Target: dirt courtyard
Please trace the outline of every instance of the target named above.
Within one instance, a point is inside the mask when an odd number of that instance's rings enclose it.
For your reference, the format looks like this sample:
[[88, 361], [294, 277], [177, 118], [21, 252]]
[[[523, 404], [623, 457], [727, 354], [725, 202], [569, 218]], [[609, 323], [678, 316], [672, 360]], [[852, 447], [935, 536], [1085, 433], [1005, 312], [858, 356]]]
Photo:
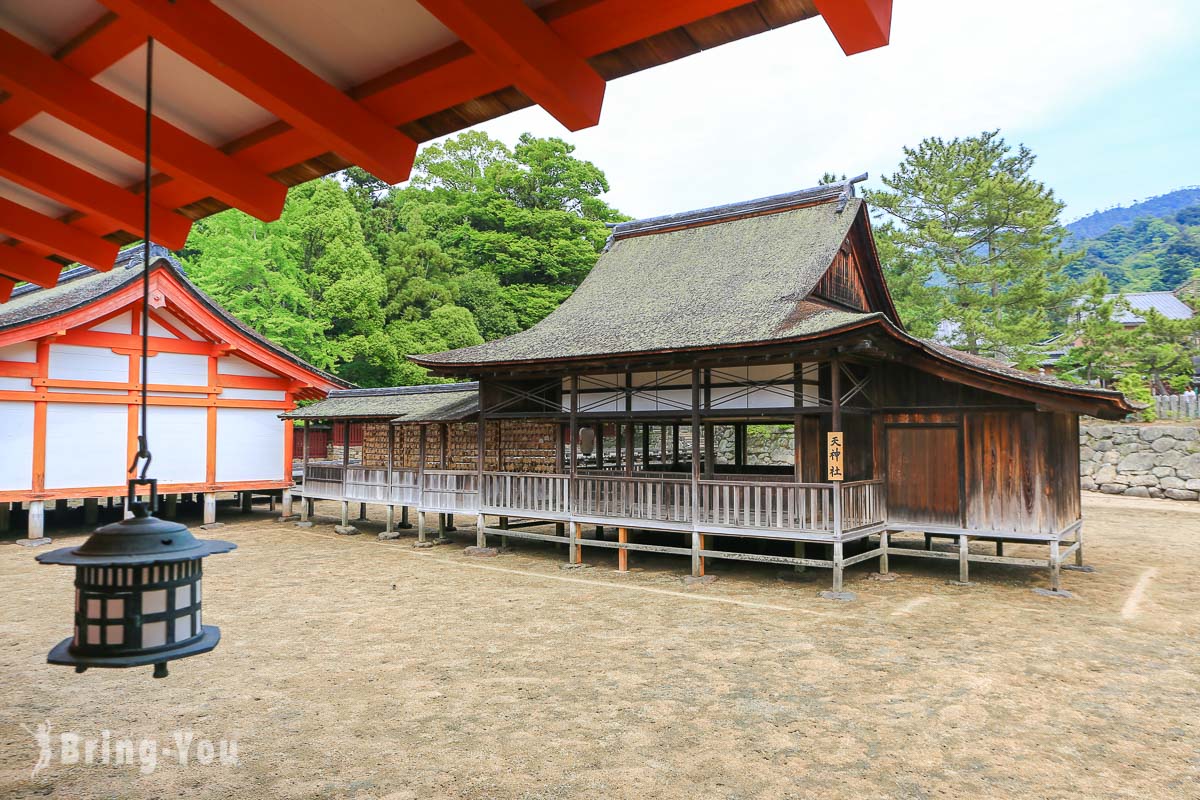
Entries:
[[[1200, 798], [1200, 504], [1088, 496], [1085, 501], [1087, 559], [1096, 573], [1063, 573], [1074, 599], [1047, 598], [1030, 591], [1047, 583], [1045, 570], [972, 563], [972, 587], [954, 586], [956, 562], [893, 558], [894, 582], [869, 581], [874, 561], [848, 570], [846, 585], [858, 598], [847, 604], [817, 598], [830, 576], [821, 569], [787, 582], [770, 566], [711, 561], [712, 585], [683, 586], [688, 559], [630, 554], [631, 573], [618, 574], [613, 551], [585, 550], [587, 569], [567, 571], [555, 546], [513, 540], [513, 550], [487, 560], [462, 554], [475, 537], [463, 518], [453, 544], [413, 550], [414, 537], [377, 542], [380, 520], [363, 521], [361, 536], [335, 536], [332, 504], [321, 504], [311, 530], [274, 522], [264, 508], [246, 516], [223, 508], [224, 529], [208, 534], [238, 542], [238, 551], [206, 560], [204, 622], [221, 626], [224, 640], [212, 654], [173, 663], [169, 679], [153, 680], [148, 669], [75, 673], [45, 664], [46, 651], [70, 630], [72, 570], [34, 564], [35, 549], [0, 545], [0, 797], [127, 798], [1069, 798]], [[170, 751], [130, 764], [62, 763], [61, 733], [98, 740], [103, 733]], [[190, 731], [196, 741], [236, 740], [237, 764], [199, 763], [194, 748], [185, 767], [174, 750], [176, 731]], [[50, 724], [52, 759], [35, 777], [37, 725]], [[51, 531], [56, 547], [75, 538]]]

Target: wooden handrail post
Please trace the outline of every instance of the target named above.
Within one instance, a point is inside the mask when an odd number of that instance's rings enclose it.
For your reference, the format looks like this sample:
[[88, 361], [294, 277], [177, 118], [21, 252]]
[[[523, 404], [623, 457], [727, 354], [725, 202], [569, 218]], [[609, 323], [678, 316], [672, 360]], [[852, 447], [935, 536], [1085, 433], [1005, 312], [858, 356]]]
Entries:
[[691, 520], [694, 528], [699, 522], [700, 482], [700, 453], [699, 449], [700, 439], [700, 372], [699, 368], [692, 368], [691, 373], [691, 492]]
[[570, 538], [569, 547], [569, 559], [570, 563], [576, 563], [576, 537], [577, 529], [573, 519], [574, 513], [574, 496], [577, 490], [577, 460], [578, 418], [578, 374], [573, 374], [570, 379], [569, 418], [569, 458], [568, 515], [571, 523], [567, 532]]

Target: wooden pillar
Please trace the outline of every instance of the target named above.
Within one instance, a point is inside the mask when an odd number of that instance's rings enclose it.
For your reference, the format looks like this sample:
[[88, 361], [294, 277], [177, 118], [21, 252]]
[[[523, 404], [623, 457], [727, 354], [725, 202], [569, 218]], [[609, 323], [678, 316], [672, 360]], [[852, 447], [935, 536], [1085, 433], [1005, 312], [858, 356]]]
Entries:
[[27, 539], [37, 539], [44, 538], [45, 524], [45, 505], [44, 501], [39, 500], [29, 501], [27, 521]]
[[399, 526], [402, 529], [410, 529], [412, 526], [409, 520], [409, 510], [407, 506], [401, 506], [401, 520]]
[[700, 493], [700, 465], [698, 447], [700, 439], [700, 370], [694, 367], [691, 371], [691, 498], [691, 521], [693, 526], [699, 525]]
[[476, 538], [476, 545], [481, 548], [486, 547], [485, 521], [482, 511], [484, 495], [484, 477], [486, 453], [486, 418], [481, 387], [479, 391], [479, 401], [480, 409], [477, 427], [477, 485], [478, 493], [477, 497]]
[[879, 573], [886, 575], [889, 571], [889, 555], [888, 551], [889, 543], [889, 532], [885, 530], [880, 533], [880, 546]]
[[349, 515], [349, 501], [342, 500], [340, 504], [340, 525], [343, 527], [348, 527], [350, 522]]
[[418, 440], [417, 493], [417, 508], [419, 528], [422, 532], [420, 541], [424, 542], [424, 498], [425, 482], [424, 475], [427, 457], [427, 427], [424, 423], [419, 428]]
[[1084, 567], [1083, 548], [1083, 528], [1082, 524], [1076, 529], [1076, 541], [1078, 545], [1075, 552], [1075, 566]]
[[[623, 572], [628, 572], [628, 556], [629, 552], [624, 546], [618, 547], [618, 571]], [[628, 544], [628, 529], [621, 526], [618, 530], [618, 544], [623, 545]]]
[[[85, 498], [83, 502], [84, 514], [84, 521], [85, 525], [93, 526], [97, 524], [99, 519], [99, 511], [98, 498]], [[174, 497], [173, 494], [168, 497]]]
[[[395, 426], [390, 420], [388, 424], [386, 470], [386, 499], [391, 510], [392, 507], [394, 479], [393, 473], [394, 467]], [[394, 508], [389, 513], [394, 515]], [[391, 531], [390, 523], [387, 531]]]
[[626, 476], [632, 477], [634, 473], [634, 459], [633, 455], [634, 447], [634, 427], [632, 422], [628, 422], [623, 426], [625, 459], [624, 460], [624, 471]]
[[[166, 497], [164, 514], [167, 519], [174, 519], [177, 515], [178, 494], [168, 494]], [[85, 501], [85, 519], [88, 511], [87, 501]]]
[[367, 513], [367, 503], [359, 503], [359, 511], [358, 520], [365, 520], [368, 518]]
[[[836, 357], [830, 360], [832, 416], [831, 414], [831, 431], [842, 431], [840, 362]], [[834, 535], [838, 538], [842, 537], [842, 495], [840, 482], [834, 482], [832, 493], [832, 502], [834, 521]], [[843, 435], [843, 450], [845, 446], [845, 439]]]
[[1003, 540], [996, 540], [996, 555], [1002, 557], [1004, 554], [1004, 544]]
[[1061, 591], [1061, 575], [1060, 552], [1059, 541], [1056, 539], [1050, 541], [1050, 555], [1049, 560], [1051, 583], [1051, 590], [1055, 592]]
[[385, 533], [392, 533], [394, 529], [395, 517], [395, 506], [389, 503], [386, 507], [385, 528]]
[[307, 497], [303, 497], [301, 505], [301, 521], [309, 521], [314, 509], [314, 499]]
[[11, 529], [11, 506], [9, 502], [0, 502], [0, 533], [8, 533]]
[[[340, 494], [343, 499], [347, 496], [348, 470], [350, 457], [350, 422], [347, 420], [343, 422], [343, 447], [342, 470], [342, 485]], [[348, 525], [347, 513], [344, 502], [343, 505], [343, 525]]]
[[744, 423], [735, 423], [734, 428], [734, 452], [735, 470], [742, 475], [745, 465], [745, 454], [747, 425]]
[[680, 444], [679, 440], [680, 434], [680, 425], [676, 423], [672, 425], [672, 469], [677, 470], [680, 464]]
[[969, 582], [969, 565], [968, 556], [969, 550], [968, 537], [964, 535], [959, 535], [959, 582], [965, 584]]
[[642, 469], [649, 472], [651, 464], [650, 459], [650, 426], [646, 424], [641, 425], [642, 443]]
[[426, 515], [423, 510], [417, 509], [418, 531], [418, 543], [427, 543], [426, 524]]
[[668, 427], [665, 425], [660, 425], [659, 458], [660, 466], [665, 472], [668, 462], [667, 444], [668, 440], [667, 434]]
[[582, 564], [582, 546], [579, 541], [582, 540], [582, 523], [576, 522], [572, 524], [572, 535], [569, 542], [569, 561], [573, 564]]
[[242, 491], [239, 495], [241, 513], [249, 513], [252, 509], [252, 493], [249, 491]]
[[282, 507], [281, 514], [285, 517], [289, 517], [293, 515], [293, 493], [291, 489], [285, 489], [282, 490]]
[[56, 525], [60, 525], [65, 522], [65, 518], [68, 512], [68, 500], [64, 498], [60, 498], [55, 500], [54, 512]]
[[692, 575], [698, 577], [705, 575], [705, 558], [699, 554], [705, 548], [705, 536], [693, 530], [692, 537]]
[[[569, 440], [568, 457], [570, 494], [574, 495], [577, 485], [577, 459], [578, 419], [578, 374], [572, 374], [569, 386]], [[570, 539], [568, 547], [568, 557], [570, 563], [579, 563], [580, 554], [576, 539], [580, 535], [580, 525], [571, 520]]]
[[604, 442], [605, 424], [602, 422], [592, 427], [596, 433], [595, 438], [595, 449], [596, 469], [604, 469]]
[[838, 592], [842, 591], [843, 585], [843, 542], [839, 539], [834, 541], [832, 546], [833, 552], [833, 591]]
[[203, 494], [203, 524], [212, 524], [216, 522], [216, 493], [212, 492], [208, 492]]

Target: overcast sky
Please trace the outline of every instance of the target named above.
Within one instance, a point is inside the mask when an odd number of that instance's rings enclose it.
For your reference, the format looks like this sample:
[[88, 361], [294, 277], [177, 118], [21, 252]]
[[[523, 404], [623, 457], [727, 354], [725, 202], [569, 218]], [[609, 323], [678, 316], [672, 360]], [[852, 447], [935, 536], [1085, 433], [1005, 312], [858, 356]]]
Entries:
[[871, 172], [873, 186], [901, 160], [901, 148], [933, 135], [950, 138], [999, 127], [1010, 143], [1024, 142], [1038, 155], [1035, 176], [1052, 186], [1067, 205], [1065, 220], [1200, 182], [1200, 0], [1010, 0], [1002, 4], [956, 0], [895, 0], [891, 45], [847, 59], [821, 20], [807, 20], [609, 83], [600, 126], [572, 134], [536, 107], [479, 126], [510, 145], [522, 131], [563, 137], [606, 172], [613, 189], [607, 199], [625, 213], [642, 217], [752, 198], [814, 185], [825, 170], [849, 174]]

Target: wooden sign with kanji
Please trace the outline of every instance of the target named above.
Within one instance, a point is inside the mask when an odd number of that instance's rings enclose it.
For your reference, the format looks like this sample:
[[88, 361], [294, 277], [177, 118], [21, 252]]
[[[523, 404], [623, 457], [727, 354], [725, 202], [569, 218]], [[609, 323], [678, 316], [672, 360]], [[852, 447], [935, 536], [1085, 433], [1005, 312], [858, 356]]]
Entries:
[[844, 449], [844, 434], [839, 431], [832, 431], [827, 434], [827, 465], [829, 481], [844, 481], [843, 463]]

